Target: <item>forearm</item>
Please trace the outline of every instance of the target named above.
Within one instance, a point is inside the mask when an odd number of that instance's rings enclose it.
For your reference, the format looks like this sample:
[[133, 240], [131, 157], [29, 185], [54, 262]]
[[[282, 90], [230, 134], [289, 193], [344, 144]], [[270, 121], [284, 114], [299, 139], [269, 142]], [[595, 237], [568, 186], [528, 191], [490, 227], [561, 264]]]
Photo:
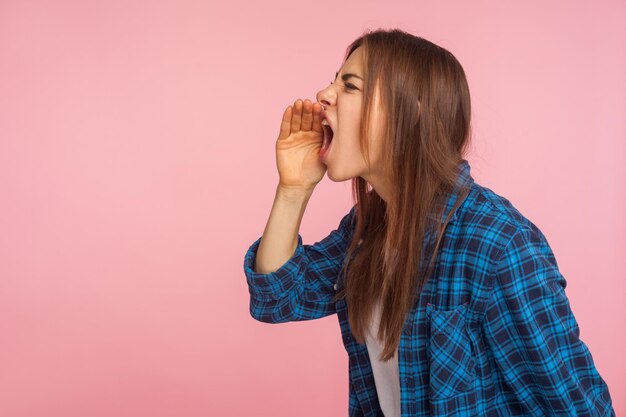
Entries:
[[277, 185], [274, 202], [263, 234], [258, 249], [254, 268], [255, 272], [266, 274], [276, 270], [292, 257], [297, 246], [300, 224], [313, 189], [287, 189]]

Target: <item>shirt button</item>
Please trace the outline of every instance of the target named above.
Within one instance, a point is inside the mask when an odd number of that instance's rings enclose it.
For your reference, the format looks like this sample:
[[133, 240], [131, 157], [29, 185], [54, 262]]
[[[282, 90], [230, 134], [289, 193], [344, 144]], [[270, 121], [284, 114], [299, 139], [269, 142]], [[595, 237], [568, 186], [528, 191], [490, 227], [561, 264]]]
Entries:
[[336, 282], [333, 286], [334, 289], [337, 290], [337, 285]]

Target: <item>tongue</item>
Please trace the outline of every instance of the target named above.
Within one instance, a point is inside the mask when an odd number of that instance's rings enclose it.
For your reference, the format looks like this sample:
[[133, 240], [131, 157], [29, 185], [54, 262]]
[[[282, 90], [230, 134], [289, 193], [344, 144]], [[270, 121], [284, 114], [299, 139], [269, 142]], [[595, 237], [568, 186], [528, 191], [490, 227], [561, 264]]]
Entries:
[[323, 145], [322, 143], [321, 153], [324, 153], [329, 149], [330, 145], [330, 141], [327, 140], [329, 139], [324, 138]]
[[324, 138], [322, 150], [326, 150], [329, 148], [332, 141], [333, 135], [334, 135], [332, 129], [331, 130], [329, 126], [324, 126]]

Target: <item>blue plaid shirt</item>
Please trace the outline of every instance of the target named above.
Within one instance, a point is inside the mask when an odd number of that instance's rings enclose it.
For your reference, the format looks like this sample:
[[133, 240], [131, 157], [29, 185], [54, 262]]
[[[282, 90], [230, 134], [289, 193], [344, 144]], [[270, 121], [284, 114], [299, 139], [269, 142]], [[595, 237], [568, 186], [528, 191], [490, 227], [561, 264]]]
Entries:
[[[544, 235], [505, 198], [474, 182], [468, 162], [462, 160], [457, 184], [470, 186], [470, 192], [452, 216], [440, 245], [433, 275], [425, 284], [404, 325], [398, 352], [402, 416], [597, 416], [615, 416], [608, 388], [596, 369], [589, 349], [579, 337], [579, 329], [565, 292], [566, 281], [559, 271], [555, 257]], [[300, 234], [294, 255], [276, 271], [266, 274], [254, 273], [255, 256], [261, 237], [252, 244], [245, 255], [244, 268], [250, 295], [250, 315], [259, 322], [273, 323], [318, 319], [336, 313], [349, 360], [349, 416], [382, 416], [366, 344], [357, 344], [350, 331], [345, 298], [333, 304], [332, 296], [344, 283], [339, 275], [352, 234], [356, 204], [341, 220], [338, 227], [322, 240], [311, 245], [303, 245]], [[458, 189], [450, 194], [441, 222], [453, 207]]]

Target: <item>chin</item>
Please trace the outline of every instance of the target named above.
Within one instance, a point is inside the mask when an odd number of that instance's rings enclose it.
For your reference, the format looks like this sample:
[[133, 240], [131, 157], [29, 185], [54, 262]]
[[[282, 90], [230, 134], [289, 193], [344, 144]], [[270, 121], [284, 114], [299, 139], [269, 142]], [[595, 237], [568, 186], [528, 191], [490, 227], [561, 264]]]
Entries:
[[326, 174], [329, 179], [334, 182], [342, 182], [348, 180], [349, 180], [353, 177], [342, 174], [337, 172], [329, 167], [327, 167], [327, 169]]
[[327, 167], [326, 174], [329, 179], [334, 182], [338, 182], [337, 176], [335, 172], [328, 166]]

